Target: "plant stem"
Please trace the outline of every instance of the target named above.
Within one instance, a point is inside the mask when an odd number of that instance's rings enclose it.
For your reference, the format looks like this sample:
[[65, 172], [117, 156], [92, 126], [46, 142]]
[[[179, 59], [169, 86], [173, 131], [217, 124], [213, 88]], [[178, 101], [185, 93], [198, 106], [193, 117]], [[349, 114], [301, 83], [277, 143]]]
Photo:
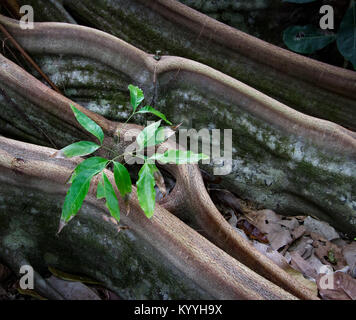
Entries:
[[114, 150], [103, 145], [101, 147], [113, 153], [115, 153], [115, 151]]
[[130, 116], [125, 122], [125, 124], [129, 122], [128, 121], [137, 113], [135, 112], [133, 112]]
[[117, 156], [111, 160], [110, 161], [110, 162], [114, 162], [117, 158], [124, 157], [127, 155], [133, 155], [133, 152], [129, 152], [131, 153], [124, 153], [120, 155]]

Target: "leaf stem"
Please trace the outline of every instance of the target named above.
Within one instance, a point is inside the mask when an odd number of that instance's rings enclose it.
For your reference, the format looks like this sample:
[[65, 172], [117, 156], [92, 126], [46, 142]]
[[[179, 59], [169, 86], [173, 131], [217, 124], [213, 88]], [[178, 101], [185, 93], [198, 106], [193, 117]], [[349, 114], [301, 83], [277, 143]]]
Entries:
[[121, 154], [115, 157], [111, 160], [108, 162], [112, 162], [121, 157], [125, 157], [127, 155], [133, 155], [134, 153], [133, 152], [127, 153], [128, 152]]
[[113, 153], [115, 153], [115, 150], [112, 149], [103, 145], [101, 147]]
[[137, 113], [135, 112], [133, 112], [130, 116], [125, 122], [125, 124], [129, 122], [128, 121]]

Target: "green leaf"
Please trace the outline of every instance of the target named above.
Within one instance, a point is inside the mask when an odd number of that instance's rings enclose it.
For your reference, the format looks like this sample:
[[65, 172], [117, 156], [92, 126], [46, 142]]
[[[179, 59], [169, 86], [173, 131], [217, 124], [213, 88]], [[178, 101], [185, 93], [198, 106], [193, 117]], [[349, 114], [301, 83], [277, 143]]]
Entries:
[[201, 153], [202, 154], [197, 154], [190, 151], [174, 150], [168, 150], [163, 154], [155, 154], [149, 159], [152, 160], [156, 160], [161, 162], [165, 164], [169, 163], [178, 164], [198, 163], [201, 160], [208, 160], [209, 156], [206, 155]]
[[319, 29], [311, 25], [305, 26], [292, 26], [286, 29], [283, 34], [283, 40], [287, 47], [291, 50], [298, 53], [305, 54], [311, 54], [325, 47], [329, 44], [333, 42], [337, 37], [333, 34], [325, 34]]
[[142, 90], [136, 86], [134, 86], [130, 84], [128, 87], [128, 88], [130, 92], [130, 99], [133, 110], [135, 112], [137, 108], [144, 99], [144, 95]]
[[93, 177], [102, 171], [107, 166], [108, 160], [103, 158], [97, 157], [93, 157], [85, 160], [77, 166], [71, 178], [71, 182], [72, 184], [68, 191], [63, 205], [62, 210], [61, 221], [67, 222], [78, 212], [88, 192], [90, 186], [90, 182]]
[[120, 163], [114, 161], [114, 176], [116, 184], [117, 187], [120, 192], [121, 196], [124, 197], [132, 191], [132, 184], [130, 176], [128, 171], [125, 166]]
[[108, 162], [108, 160], [104, 158], [100, 157], [92, 157], [85, 160], [78, 165], [75, 169], [73, 173], [69, 182], [70, 183], [72, 183], [78, 175], [79, 176], [81, 173], [86, 172], [95, 175], [99, 173], [103, 170], [104, 170]]
[[99, 125], [97, 124], [91, 119], [72, 105], [70, 105], [78, 122], [80, 123], [82, 127], [99, 139], [99, 140], [101, 144], [103, 143], [104, 135], [103, 131]]
[[[144, 128], [137, 137], [136, 141], [139, 147], [139, 149], [143, 149], [143, 148], [156, 145], [164, 141], [160, 141], [160, 139], [162, 139], [163, 132], [162, 130], [158, 131], [158, 129], [160, 125], [162, 120], [160, 120], [160, 121], [152, 123], [152, 124]], [[159, 134], [158, 138], [157, 136], [157, 130]]]
[[317, 1], [318, 0], [283, 0], [282, 2], [297, 3], [309, 3]]
[[356, 4], [354, 0], [352, 4], [347, 11], [340, 25], [340, 28], [337, 37], [337, 45], [340, 52], [344, 57], [344, 58], [352, 63], [356, 70]]
[[101, 180], [98, 182], [97, 189], [97, 199], [100, 199], [105, 198], [105, 192], [103, 182], [103, 180]]
[[68, 147], [63, 148], [61, 151], [65, 156], [69, 158], [77, 156], [83, 156], [88, 155], [94, 152], [100, 148], [100, 146], [92, 142], [86, 141], [80, 141], [67, 146]]
[[68, 222], [73, 216], [77, 214], [82, 205], [85, 198], [89, 190], [91, 180], [93, 176], [90, 172], [84, 172], [76, 177], [72, 183], [66, 195], [64, 203], [62, 208], [61, 221]]
[[162, 127], [159, 127], [154, 135], [149, 139], [147, 141], [145, 144], [145, 147], [149, 147], [161, 144], [162, 143], [167, 140], [166, 132], [166, 128]]
[[120, 210], [118, 200], [113, 187], [110, 181], [107, 177], [105, 173], [103, 173], [103, 189], [99, 192], [103, 192], [103, 194], [106, 200], [106, 205], [109, 210], [110, 214], [118, 221], [120, 221]]
[[154, 188], [155, 184], [155, 179], [149, 164], [145, 163], [142, 167], [139, 172], [139, 178], [137, 182], [137, 191], [139, 203], [144, 212], [149, 219], [153, 216], [155, 205], [155, 201], [156, 193]]
[[164, 120], [164, 121], [170, 125], [172, 125], [172, 123], [168, 120], [167, 119], [165, 115], [159, 111], [150, 106], [146, 106], [142, 108], [136, 113], [150, 113], [155, 115], [159, 117]]
[[159, 170], [155, 164], [147, 162], [148, 165], [150, 169], [152, 174], [155, 175], [153, 174], [159, 171]]
[[327, 256], [330, 263], [335, 265], [337, 262], [337, 258], [336, 260], [335, 254], [333, 250], [334, 249], [332, 249], [328, 251], [328, 256]]

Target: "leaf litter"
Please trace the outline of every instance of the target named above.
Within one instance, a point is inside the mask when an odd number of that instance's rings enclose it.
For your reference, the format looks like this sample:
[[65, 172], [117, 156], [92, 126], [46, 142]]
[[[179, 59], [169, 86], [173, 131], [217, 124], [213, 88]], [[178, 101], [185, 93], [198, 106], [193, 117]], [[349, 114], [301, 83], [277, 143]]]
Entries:
[[236, 195], [216, 184], [209, 184], [209, 179], [206, 184], [209, 193], [216, 206], [230, 225], [244, 238], [248, 240], [255, 248], [292, 276], [309, 288], [322, 299], [331, 300], [356, 300], [356, 242], [346, 238], [328, 223], [311, 216], [285, 216], [278, 214], [272, 210], [257, 208], [253, 203], [241, 199]]

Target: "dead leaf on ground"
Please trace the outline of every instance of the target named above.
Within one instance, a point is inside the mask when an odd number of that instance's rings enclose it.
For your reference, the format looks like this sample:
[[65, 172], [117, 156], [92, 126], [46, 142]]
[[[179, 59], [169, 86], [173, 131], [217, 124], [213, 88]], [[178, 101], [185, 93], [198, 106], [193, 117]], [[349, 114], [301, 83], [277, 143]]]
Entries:
[[[226, 218], [233, 227], [237, 225], [236, 229], [244, 238], [248, 238], [255, 248], [309, 289], [317, 296], [320, 289], [320, 296], [324, 299], [356, 299], [356, 287], [355, 280], [350, 275], [356, 278], [356, 241], [350, 244], [341, 238], [334, 228], [327, 223], [308, 216], [285, 217], [267, 209], [263, 210], [257, 210], [253, 208], [249, 210], [243, 210], [243, 218], [238, 210], [232, 210], [233, 205], [229, 205], [227, 210], [229, 213]], [[321, 289], [320, 280], [327, 269], [335, 271], [335, 284], [333, 289], [327, 288]], [[261, 241], [257, 241], [256, 237], [251, 235], [253, 230], [257, 230], [268, 239], [269, 245]], [[226, 198], [224, 192], [218, 195], [219, 200]], [[236, 213], [239, 213], [236, 224]]]
[[270, 246], [259, 242], [257, 241], [253, 241], [253, 246], [260, 252], [276, 264], [281, 268], [285, 270], [286, 269], [290, 268], [290, 267], [286, 258], [276, 250], [272, 250]]
[[342, 252], [347, 264], [350, 268], [350, 273], [353, 278], [356, 278], [356, 242], [351, 242], [353, 243], [349, 244], [344, 247]]
[[304, 226], [306, 229], [306, 231], [316, 233], [320, 235], [329, 241], [340, 238], [339, 234], [336, 231], [336, 230], [327, 223], [326, 222], [317, 220], [309, 216], [304, 219]]
[[313, 253], [314, 248], [313, 248], [312, 244], [313, 242], [313, 238], [312, 240], [310, 236], [305, 235], [299, 238], [300, 239], [295, 240], [291, 246], [289, 251], [292, 253], [293, 252], [298, 252], [299, 255], [304, 259], [306, 259], [310, 257]]
[[263, 243], [269, 243], [269, 241], [264, 233], [263, 233], [255, 226], [245, 219], [239, 219], [236, 225], [239, 229], [243, 230], [248, 237], [252, 240], [256, 240]]
[[323, 264], [320, 260], [315, 254], [314, 251], [311, 256], [309, 258], [305, 259], [313, 268], [318, 274], [322, 272], [324, 272], [325, 268], [330, 268], [330, 266], [328, 265]]
[[278, 223], [283, 226], [290, 230], [293, 230], [298, 228], [299, 227], [299, 223], [297, 219], [293, 217], [284, 217], [284, 215]]
[[282, 217], [271, 210], [265, 209], [267, 210], [261, 210], [249, 213], [248, 217], [252, 222], [261, 232], [266, 234], [266, 236], [274, 250], [277, 250], [293, 242], [291, 234], [292, 229], [289, 229], [289, 226], [295, 226], [299, 225], [297, 221], [288, 219], [282, 219]]
[[318, 287], [320, 296], [324, 299], [331, 300], [356, 300], [356, 279], [353, 279], [350, 275], [340, 272], [334, 272], [332, 276], [324, 274], [320, 274], [317, 280]]
[[332, 243], [324, 238], [318, 234], [311, 232], [311, 236], [314, 241], [313, 242], [314, 251], [316, 255], [324, 265], [325, 264], [332, 266], [335, 271], [341, 269], [347, 265], [342, 252], [341, 248]]
[[306, 276], [315, 279], [317, 278], [318, 274], [317, 270], [309, 263], [304, 259], [302, 257], [297, 251], [295, 251], [290, 254], [291, 256], [291, 265], [294, 269], [298, 270]]
[[294, 230], [293, 230], [291, 234], [293, 239], [296, 240], [303, 236], [305, 234], [306, 230], [304, 226], [302, 225], [297, 226]]
[[[272, 249], [267, 245], [253, 240], [253, 244], [256, 249], [267, 257], [280, 267], [280, 268], [284, 270], [297, 281], [302, 284], [312, 292], [316, 298], [318, 294], [317, 286], [315, 282], [305, 278], [301, 272], [301, 270], [290, 265], [285, 257], [277, 251]], [[304, 259], [300, 258], [302, 262], [306, 263]], [[312, 274], [315, 275], [317, 274]]]

